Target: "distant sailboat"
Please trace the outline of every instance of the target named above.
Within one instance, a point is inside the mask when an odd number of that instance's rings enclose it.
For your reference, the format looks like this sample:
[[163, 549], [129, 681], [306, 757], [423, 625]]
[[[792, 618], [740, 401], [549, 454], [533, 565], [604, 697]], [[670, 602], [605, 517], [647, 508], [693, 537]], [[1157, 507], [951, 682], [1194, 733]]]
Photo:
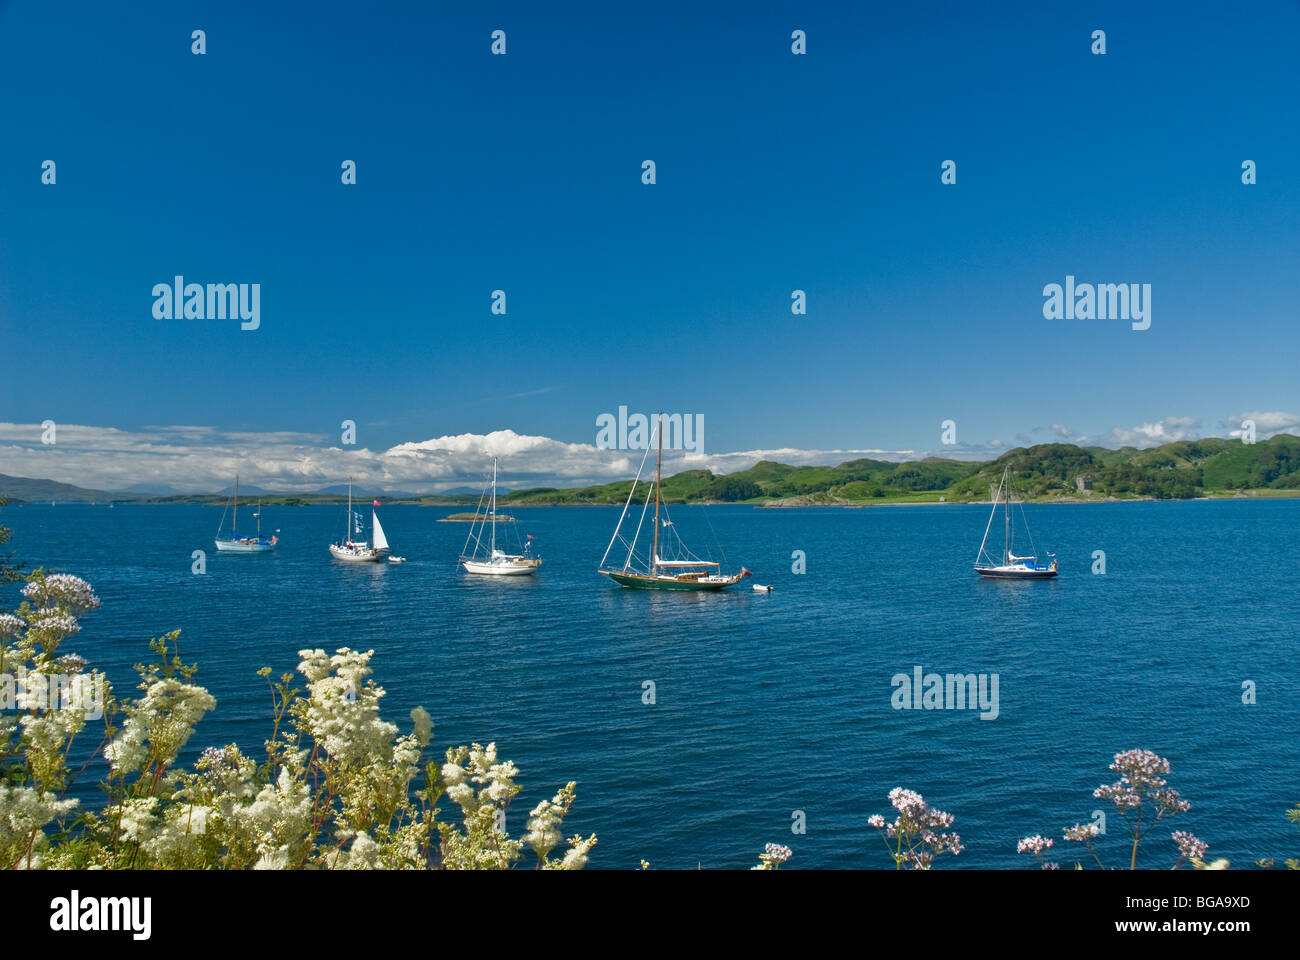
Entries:
[[[467, 573], [500, 576], [532, 575], [542, 564], [542, 559], [531, 553], [531, 537], [526, 540], [520, 554], [509, 554], [498, 548], [497, 539], [497, 512], [496, 508], [497, 466], [498, 461], [494, 459], [492, 479], [490, 485], [489, 511], [485, 514], [481, 513], [483, 502], [489, 492], [486, 487], [480, 498], [479, 505], [476, 509], [477, 518], [471, 526], [460, 560]], [[484, 544], [484, 534], [488, 532], [490, 522], [490, 534], [487, 544]], [[474, 550], [470, 551], [471, 540], [474, 544]]]
[[[260, 535], [260, 519], [261, 513], [260, 502], [254, 516], [257, 520], [257, 530], [254, 537], [240, 536], [237, 529], [239, 477], [236, 475], [233, 499], [233, 514], [231, 536], [227, 539], [222, 539], [220, 525], [214, 542], [219, 551], [241, 553], [262, 553], [271, 551], [278, 542], [278, 536], [272, 536], [269, 540]], [[224, 512], [222, 522], [224, 524]]]
[[361, 539], [353, 539], [354, 535], [360, 537], [363, 532], [360, 515], [352, 511], [352, 486], [350, 478], [345, 536], [340, 542], [329, 545], [330, 554], [336, 559], [354, 562], [377, 562], [383, 560], [391, 550], [377, 515], [378, 501], [373, 501], [372, 518], [372, 542]]
[[[679, 537], [661, 502], [662, 462], [662, 415], [657, 419], [654, 433], [658, 436], [658, 449], [655, 488], [652, 544], [650, 554], [643, 560], [636, 556], [636, 548], [649, 506], [648, 495], [631, 543], [619, 536], [649, 452], [648, 445], [622, 514], [598, 571], [626, 588], [683, 591], [722, 590], [753, 574], [744, 568], [735, 575], [721, 574], [719, 563], [700, 559], [691, 554]], [[624, 564], [620, 568], [605, 567], [615, 543], [620, 540], [628, 546]], [[673, 556], [666, 558], [661, 555], [661, 523], [664, 534], [663, 546], [668, 553], [669, 530], [674, 543]], [[661, 521], [661, 511], [666, 515]]]
[[[1046, 555], [1053, 558], [1049, 564], [1039, 563], [1036, 548], [1025, 521], [1025, 529], [1033, 554], [1019, 556], [1014, 553], [1015, 527], [1010, 507], [1012, 500], [1008, 465], [995, 495], [990, 516], [974, 568], [982, 577], [1000, 579], [1049, 579], [1057, 576], [1057, 562], [1052, 553]], [[988, 541], [994, 519], [1000, 504], [1004, 506], [1004, 534], [1003, 547], [1000, 557], [988, 552]]]

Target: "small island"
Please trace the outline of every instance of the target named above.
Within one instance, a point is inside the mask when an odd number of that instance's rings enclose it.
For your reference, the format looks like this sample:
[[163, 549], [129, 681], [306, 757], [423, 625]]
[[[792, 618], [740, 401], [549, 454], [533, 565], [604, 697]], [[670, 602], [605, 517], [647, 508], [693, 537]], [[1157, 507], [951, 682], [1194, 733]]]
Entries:
[[[491, 513], [460, 512], [439, 518], [438, 522], [477, 522], [481, 521], [490, 522], [494, 519]], [[497, 513], [494, 518], [497, 523], [505, 523], [516, 522], [514, 517]]]

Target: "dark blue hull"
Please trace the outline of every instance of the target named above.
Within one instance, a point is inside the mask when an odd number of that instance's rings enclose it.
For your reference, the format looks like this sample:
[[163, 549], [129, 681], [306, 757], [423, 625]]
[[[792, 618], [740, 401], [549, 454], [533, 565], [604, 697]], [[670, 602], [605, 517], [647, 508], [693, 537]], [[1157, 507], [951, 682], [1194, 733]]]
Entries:
[[1057, 570], [1025, 570], [1013, 571], [975, 568], [976, 572], [985, 578], [1023, 580], [1051, 579], [1057, 576]]

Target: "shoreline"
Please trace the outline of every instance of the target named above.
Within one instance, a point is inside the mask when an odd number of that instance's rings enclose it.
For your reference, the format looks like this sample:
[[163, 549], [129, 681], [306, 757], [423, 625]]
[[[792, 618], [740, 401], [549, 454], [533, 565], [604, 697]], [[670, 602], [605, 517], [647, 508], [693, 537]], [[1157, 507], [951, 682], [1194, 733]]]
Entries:
[[[757, 509], [791, 509], [814, 508], [867, 509], [885, 507], [991, 505], [994, 500], [902, 500], [811, 502], [800, 496], [772, 500], [754, 501], [722, 501], [712, 500], [676, 501], [664, 500], [667, 506], [747, 506]], [[1019, 500], [1015, 502], [1036, 505], [1110, 504], [1156, 502], [1262, 501], [1300, 499], [1300, 488], [1293, 491], [1250, 491], [1183, 498], [1129, 497], [1058, 498]], [[50, 506], [196, 506], [225, 507], [224, 503], [202, 500], [173, 500], [57, 501]], [[511, 509], [571, 507], [592, 507], [619, 508], [621, 503], [574, 502], [570, 503], [512, 503]], [[410, 499], [381, 500], [381, 506], [416, 506], [428, 508], [456, 508], [464, 504], [432, 503]], [[309, 503], [279, 503], [263, 501], [261, 507], [277, 509], [323, 506], [336, 507], [347, 499], [337, 501], [321, 500]], [[9, 500], [8, 509], [45, 506], [45, 501], [21, 501]], [[441, 517], [439, 522], [471, 522], [467, 511], [465, 517]], [[499, 515], [499, 522], [512, 522], [514, 518]]]

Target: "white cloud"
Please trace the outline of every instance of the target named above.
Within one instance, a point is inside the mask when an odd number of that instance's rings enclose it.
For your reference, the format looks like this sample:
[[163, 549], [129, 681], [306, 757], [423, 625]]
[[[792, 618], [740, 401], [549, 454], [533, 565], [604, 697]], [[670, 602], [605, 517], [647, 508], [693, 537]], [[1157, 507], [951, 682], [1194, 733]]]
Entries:
[[1131, 428], [1114, 428], [1108, 439], [1111, 444], [1119, 446], [1149, 447], [1177, 441], [1197, 439], [1201, 436], [1201, 420], [1188, 417], [1166, 417], [1160, 420], [1138, 425]]
[[1300, 435], [1300, 414], [1291, 414], [1280, 412], [1271, 412], [1253, 411], [1231, 416], [1226, 420], [1221, 421], [1221, 427], [1227, 431], [1229, 437], [1241, 437], [1244, 431], [1242, 425], [1244, 420], [1251, 420], [1255, 422], [1256, 439], [1264, 439], [1280, 433], [1290, 433]]
[[[311, 492], [352, 479], [363, 489], [422, 493], [481, 483], [493, 457], [501, 458], [502, 483], [508, 486], [578, 486], [627, 479], [636, 473], [643, 451], [612, 450], [501, 430], [485, 434], [462, 434], [404, 443], [379, 451], [328, 444], [323, 436], [294, 432], [249, 433], [190, 426], [152, 426], [136, 432], [84, 425], [58, 425], [56, 445], [42, 445], [40, 425], [0, 423], [0, 473], [53, 480], [112, 492], [142, 485], [188, 492], [208, 492], [228, 486], [237, 472], [247, 484], [287, 492]], [[917, 458], [911, 450], [808, 450], [783, 448], [711, 454], [664, 450], [665, 473], [704, 468], [716, 473], [732, 473], [766, 459], [794, 465], [835, 464], [862, 457], [898, 461]]]

